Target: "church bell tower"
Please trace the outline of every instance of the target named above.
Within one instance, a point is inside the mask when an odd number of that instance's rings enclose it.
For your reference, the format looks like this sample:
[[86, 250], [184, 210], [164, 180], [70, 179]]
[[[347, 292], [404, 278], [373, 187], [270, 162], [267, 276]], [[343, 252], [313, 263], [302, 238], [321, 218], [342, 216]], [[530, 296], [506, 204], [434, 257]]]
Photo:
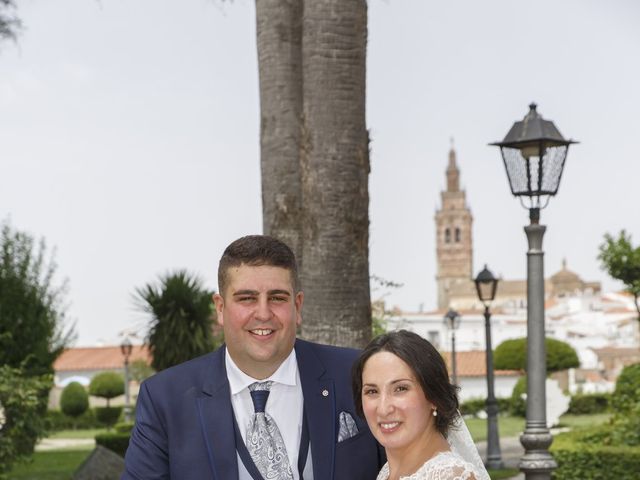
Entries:
[[458, 284], [467, 284], [472, 278], [472, 226], [473, 218], [470, 210], [466, 204], [466, 194], [464, 190], [460, 190], [460, 173], [456, 160], [456, 153], [452, 145], [449, 155], [449, 159], [446, 171], [447, 190], [441, 192], [441, 208], [435, 213], [437, 256], [437, 269], [438, 309], [449, 309], [449, 295], [452, 289]]

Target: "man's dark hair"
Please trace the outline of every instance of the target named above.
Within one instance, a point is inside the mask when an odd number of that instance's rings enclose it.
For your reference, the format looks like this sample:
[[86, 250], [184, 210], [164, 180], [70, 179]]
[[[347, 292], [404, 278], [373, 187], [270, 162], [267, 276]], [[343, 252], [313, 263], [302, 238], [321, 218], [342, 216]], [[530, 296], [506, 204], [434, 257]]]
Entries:
[[229, 269], [243, 265], [254, 266], [270, 266], [281, 267], [289, 271], [295, 295], [300, 289], [300, 285], [296, 260], [292, 250], [283, 242], [275, 238], [264, 235], [250, 235], [238, 239], [231, 243], [225, 250], [220, 260], [218, 270], [218, 285], [220, 293], [224, 294], [229, 278], [228, 273]]
[[376, 353], [385, 351], [394, 354], [406, 363], [413, 372], [426, 398], [437, 407], [437, 415], [435, 419], [436, 429], [445, 436], [449, 428], [458, 414], [458, 408], [457, 387], [450, 383], [446, 365], [442, 357], [432, 344], [415, 333], [404, 330], [400, 330], [381, 335], [372, 340], [362, 352], [352, 368], [352, 388], [357, 413], [364, 418], [362, 403], [362, 376], [365, 365], [369, 358]]

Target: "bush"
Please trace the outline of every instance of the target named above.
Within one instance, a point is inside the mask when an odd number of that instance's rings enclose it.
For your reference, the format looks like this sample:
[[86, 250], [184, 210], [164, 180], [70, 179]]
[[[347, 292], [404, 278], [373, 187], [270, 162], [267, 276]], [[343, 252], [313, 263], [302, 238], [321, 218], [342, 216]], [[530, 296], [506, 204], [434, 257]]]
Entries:
[[63, 413], [75, 419], [84, 413], [89, 407], [88, 395], [84, 387], [79, 382], [72, 382], [63, 389], [60, 400], [60, 406]]
[[130, 433], [119, 433], [108, 433], [96, 435], [95, 440], [97, 444], [109, 449], [123, 457], [125, 456], [126, 451], [128, 447], [130, 437]]
[[94, 409], [97, 420], [108, 428], [110, 428], [116, 424], [120, 418], [122, 413], [123, 409], [122, 407], [97, 407]]
[[66, 430], [75, 428], [80, 429], [94, 429], [103, 428], [103, 425], [96, 419], [94, 409], [89, 408], [80, 416], [74, 419], [67, 416], [60, 410], [48, 410], [45, 419], [47, 427], [47, 430], [53, 431]]
[[482, 398], [473, 398], [475, 399], [470, 399], [460, 404], [459, 410], [462, 415], [468, 415], [477, 416], [478, 413], [486, 409], [486, 399]]
[[525, 393], [526, 395], [527, 387], [527, 376], [522, 376], [516, 383], [514, 387], [510, 401], [510, 413], [515, 416], [526, 417], [526, 399], [522, 398]]
[[109, 407], [109, 400], [124, 394], [125, 388], [123, 376], [115, 372], [110, 372], [106, 371], [96, 375], [91, 381], [89, 388], [89, 395], [105, 398], [107, 401], [107, 407]]
[[572, 397], [570, 403], [567, 413], [579, 415], [584, 414], [593, 414], [606, 412], [609, 406], [611, 395], [609, 394], [598, 393], [594, 394], [578, 394]]
[[557, 480], [611, 479], [622, 480], [638, 480], [638, 465], [640, 465], [640, 447], [617, 446], [597, 444], [596, 438], [588, 438], [598, 429], [591, 431], [578, 431], [574, 433], [561, 434], [556, 436], [550, 450], [558, 464], [558, 468], [554, 471], [553, 478]]
[[0, 479], [6, 471], [10, 470], [14, 462], [27, 458], [32, 454], [36, 441], [44, 435], [46, 426], [43, 417], [42, 392], [48, 392], [53, 382], [51, 376], [31, 377], [23, 376], [23, 371], [2, 364], [0, 368]]
[[135, 423], [131, 422], [120, 422], [122, 423], [118, 423], [114, 426], [114, 430], [118, 433], [128, 433], [130, 434], [134, 427]]
[[640, 402], [640, 363], [627, 366], [623, 369], [616, 382], [616, 386], [612, 400], [612, 406], [614, 410], [621, 412], [626, 412], [633, 408], [636, 403]]
[[[506, 340], [496, 347], [494, 353], [495, 369], [520, 370], [526, 370], [527, 342], [527, 338], [520, 338], [518, 339]], [[580, 365], [579, 360], [575, 351], [571, 346], [564, 342], [555, 339], [545, 338], [546, 356], [546, 367], [548, 373], [564, 370], [570, 368], [576, 368]]]

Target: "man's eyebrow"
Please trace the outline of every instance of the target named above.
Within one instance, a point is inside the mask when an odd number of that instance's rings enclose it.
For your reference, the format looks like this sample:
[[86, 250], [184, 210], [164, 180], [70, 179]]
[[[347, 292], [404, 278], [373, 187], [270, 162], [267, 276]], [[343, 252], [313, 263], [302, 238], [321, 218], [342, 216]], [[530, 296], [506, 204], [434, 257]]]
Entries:
[[268, 293], [270, 295], [282, 295], [291, 296], [290, 292], [286, 290], [276, 289], [272, 290], [269, 290]]
[[258, 295], [259, 293], [258, 291], [245, 289], [246, 290], [240, 290], [233, 293], [233, 296], [254, 295]]

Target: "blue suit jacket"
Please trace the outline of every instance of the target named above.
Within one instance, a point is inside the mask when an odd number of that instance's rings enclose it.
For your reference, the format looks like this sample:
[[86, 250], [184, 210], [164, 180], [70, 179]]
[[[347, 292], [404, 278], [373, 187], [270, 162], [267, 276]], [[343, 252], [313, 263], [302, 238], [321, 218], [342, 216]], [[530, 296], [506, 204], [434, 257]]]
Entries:
[[[233, 415], [230, 390], [225, 370], [225, 346], [214, 352], [161, 372], [145, 381], [141, 386], [136, 408], [136, 422], [126, 455], [126, 468], [122, 480], [178, 479], [183, 480], [234, 480], [238, 478], [238, 469], [234, 438]], [[383, 451], [372, 436], [365, 422], [356, 415], [352, 398], [350, 372], [352, 363], [359, 353], [355, 350], [315, 344], [297, 339], [295, 347], [309, 430], [314, 476], [314, 480], [374, 480], [384, 461]], [[359, 431], [358, 435], [338, 443], [338, 418], [341, 411], [349, 412], [356, 421]], [[328, 397], [321, 394], [325, 390], [329, 392]]]

